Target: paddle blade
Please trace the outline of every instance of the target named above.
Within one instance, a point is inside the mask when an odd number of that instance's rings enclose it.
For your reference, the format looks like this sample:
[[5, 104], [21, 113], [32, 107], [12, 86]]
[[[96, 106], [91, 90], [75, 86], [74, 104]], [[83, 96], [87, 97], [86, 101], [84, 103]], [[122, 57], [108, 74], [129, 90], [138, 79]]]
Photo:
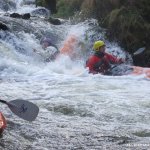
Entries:
[[141, 47], [143, 48], [139, 48], [135, 53], [134, 51], [133, 55], [137, 55], [142, 53], [145, 49], [145, 47]]
[[34, 121], [36, 118], [39, 112], [39, 108], [34, 104], [28, 101], [22, 100], [12, 100], [14, 101], [7, 102], [8, 106], [14, 114], [15, 114], [21, 118], [28, 121]]

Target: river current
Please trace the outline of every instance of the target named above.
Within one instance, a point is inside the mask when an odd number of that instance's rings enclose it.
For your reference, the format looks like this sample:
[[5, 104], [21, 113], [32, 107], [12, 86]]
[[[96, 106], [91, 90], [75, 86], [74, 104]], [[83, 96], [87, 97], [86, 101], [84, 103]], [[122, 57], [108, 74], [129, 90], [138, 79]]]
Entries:
[[[31, 18], [31, 20], [11, 19], [3, 14], [3, 10], [0, 17], [2, 21], [14, 23], [18, 25], [17, 29], [13, 27], [11, 31], [0, 31], [0, 98], [9, 101], [16, 99], [22, 99], [30, 101], [37, 105], [40, 110], [38, 116], [34, 122], [28, 122], [23, 120], [12, 113], [6, 105], [0, 104], [0, 110], [5, 116], [8, 122], [7, 127], [0, 139], [0, 150], [84, 150], [114, 150], [118, 149], [122, 150], [131, 149], [135, 150], [148, 149], [150, 146], [150, 105], [150, 81], [141, 76], [134, 76], [130, 75], [122, 76], [115, 76], [91, 75], [85, 67], [85, 61], [91, 52], [85, 50], [92, 49], [93, 40], [100, 38], [104, 38], [104, 34], [103, 29], [96, 30], [94, 20], [73, 24], [68, 21], [61, 25], [57, 26], [50, 24], [42, 18]], [[33, 49], [35, 48], [40, 50], [41, 47], [38, 36], [44, 33], [51, 34], [56, 45], [60, 48], [67, 37], [72, 34], [77, 36], [81, 44], [75, 48], [80, 57], [78, 59], [72, 60], [67, 56], [62, 55], [60, 58], [53, 62], [49, 62], [45, 63], [38, 55], [34, 54]], [[117, 44], [106, 41], [108, 51], [115, 54], [119, 57], [124, 58], [126, 54]], [[22, 5], [18, 7], [18, 12], [30, 11], [35, 7], [32, 5]], [[19, 31], [20, 24], [27, 26], [31, 25], [35, 29], [29, 28], [31, 31]]]

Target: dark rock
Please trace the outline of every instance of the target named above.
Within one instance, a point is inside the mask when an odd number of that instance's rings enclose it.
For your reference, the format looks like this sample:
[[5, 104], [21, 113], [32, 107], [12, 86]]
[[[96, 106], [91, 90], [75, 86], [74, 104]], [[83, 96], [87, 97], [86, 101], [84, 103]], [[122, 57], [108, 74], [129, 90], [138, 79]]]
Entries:
[[8, 30], [9, 29], [6, 24], [5, 24], [1, 22], [0, 23], [0, 30]]
[[22, 18], [22, 15], [21, 15], [17, 13], [14, 13], [10, 14], [10, 17], [15, 18]]
[[22, 15], [22, 19], [30, 19], [30, 13], [27, 13]]
[[14, 13], [10, 14], [10, 17], [15, 18], [30, 19], [30, 13], [23, 14], [23, 15], [17, 13]]
[[49, 20], [50, 23], [56, 25], [61, 25], [61, 21], [58, 19], [50, 17]]

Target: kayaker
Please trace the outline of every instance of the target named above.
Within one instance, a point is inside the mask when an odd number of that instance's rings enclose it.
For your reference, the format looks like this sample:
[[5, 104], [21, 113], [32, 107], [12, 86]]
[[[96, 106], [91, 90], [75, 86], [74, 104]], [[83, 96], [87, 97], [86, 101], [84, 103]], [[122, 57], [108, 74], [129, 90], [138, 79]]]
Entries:
[[105, 52], [106, 48], [104, 41], [99, 40], [94, 43], [93, 48], [95, 52], [94, 51], [94, 55], [90, 56], [88, 60], [86, 62], [86, 66], [89, 70], [89, 73], [95, 74], [100, 73], [105, 75], [109, 75], [110, 74], [109, 70], [111, 69], [111, 64], [118, 64], [123, 63], [123, 60], [121, 59], [119, 59], [112, 55]]
[[53, 44], [50, 38], [46, 37], [45, 37], [41, 39], [40, 44], [42, 45], [43, 51], [38, 51], [34, 49], [34, 53], [35, 52], [42, 56], [46, 62], [54, 61], [59, 53], [60, 53], [57, 47], [55, 47], [57, 46]]

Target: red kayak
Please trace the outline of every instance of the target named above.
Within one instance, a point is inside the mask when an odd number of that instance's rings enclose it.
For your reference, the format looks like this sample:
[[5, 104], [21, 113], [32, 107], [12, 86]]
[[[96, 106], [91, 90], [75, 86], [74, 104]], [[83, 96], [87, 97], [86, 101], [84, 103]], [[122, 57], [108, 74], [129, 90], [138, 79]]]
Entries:
[[6, 123], [7, 125], [6, 120], [3, 114], [0, 112], [0, 136], [6, 127]]
[[119, 64], [121, 65], [115, 65], [110, 71], [110, 75], [118, 76], [129, 75], [139, 76], [143, 76], [145, 78], [150, 79], [150, 68], [146, 68], [137, 66], [131, 66], [123, 64]]
[[137, 66], [132, 66], [133, 70], [134, 71], [130, 74], [137, 75], [143, 75], [146, 77], [144, 78], [150, 79], [150, 68], [139, 67]]

